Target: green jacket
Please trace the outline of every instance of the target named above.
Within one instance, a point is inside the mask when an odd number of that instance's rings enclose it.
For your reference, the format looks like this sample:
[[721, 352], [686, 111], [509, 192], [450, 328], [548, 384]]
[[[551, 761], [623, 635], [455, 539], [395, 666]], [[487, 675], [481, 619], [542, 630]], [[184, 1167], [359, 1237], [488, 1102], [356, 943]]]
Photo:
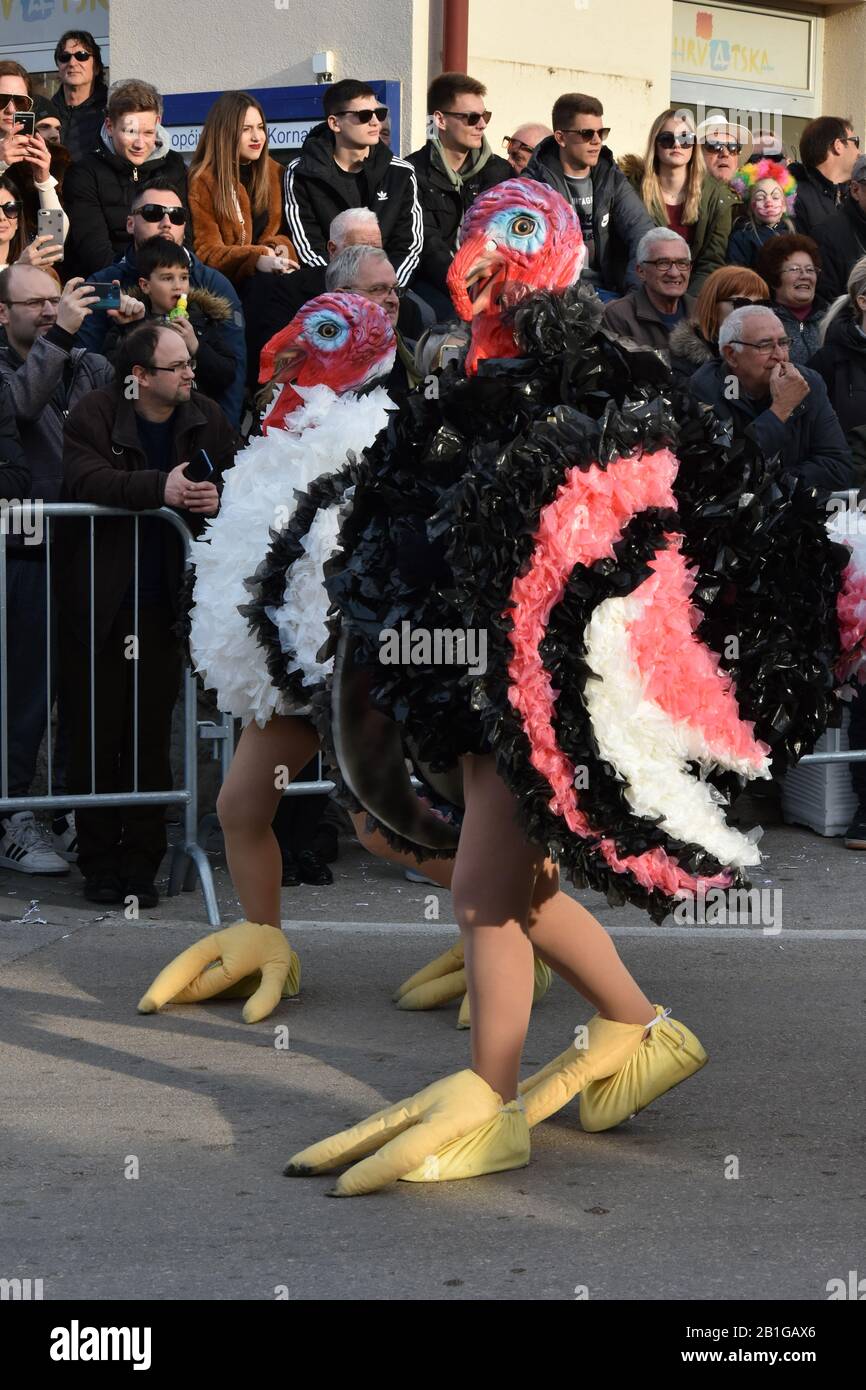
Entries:
[[[726, 184], [707, 173], [703, 181], [698, 220], [694, 225], [691, 244], [692, 272], [689, 284], [689, 293], [695, 295], [712, 272], [727, 263], [727, 247], [731, 231], [732, 211], [736, 203], [735, 196]], [[619, 164], [639, 196], [644, 166], [643, 161], [633, 156], [626, 156]], [[652, 208], [649, 213], [656, 225], [668, 225]]]

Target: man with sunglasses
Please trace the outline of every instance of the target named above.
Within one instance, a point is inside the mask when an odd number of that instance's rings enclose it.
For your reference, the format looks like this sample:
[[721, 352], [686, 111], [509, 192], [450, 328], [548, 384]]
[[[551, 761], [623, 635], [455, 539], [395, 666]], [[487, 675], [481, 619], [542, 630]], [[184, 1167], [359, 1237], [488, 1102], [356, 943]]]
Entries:
[[347, 78], [326, 88], [323, 99], [325, 121], [315, 126], [304, 141], [300, 156], [288, 165], [285, 178], [285, 212], [289, 231], [300, 261], [307, 266], [325, 266], [330, 225], [336, 216], [348, 208], [368, 207], [380, 222], [383, 247], [392, 262], [400, 285], [407, 285], [417, 268], [423, 244], [423, 223], [414, 168], [380, 141], [380, 132], [388, 112], [366, 83]]
[[692, 376], [688, 387], [694, 398], [711, 406], [718, 418], [733, 422], [734, 438], [743, 434], [754, 440], [767, 458], [780, 457], [784, 470], [799, 477], [808, 487], [826, 490], [845, 490], [852, 484], [853, 472], [848, 446], [821, 376], [808, 368], [796, 368], [789, 360], [789, 341], [779, 317], [768, 307], [754, 304], [733, 310], [723, 322], [718, 336], [721, 360], [708, 362]]
[[797, 196], [794, 216], [797, 232], [816, 238], [818, 229], [843, 202], [859, 152], [860, 141], [849, 120], [833, 116], [822, 116], [808, 123], [802, 131], [799, 144], [800, 160], [789, 164], [789, 170], [797, 182]]
[[[141, 518], [138, 527], [138, 572], [135, 580], [135, 531], [133, 521], [111, 516], [94, 523], [94, 610], [90, 598], [90, 523], [68, 521], [58, 530], [56, 562], [60, 600], [60, 690], [70, 721], [69, 793], [90, 791], [93, 753], [97, 792], [132, 790], [135, 760], [133, 713], [136, 681], [138, 694], [137, 789], [162, 790], [171, 785], [170, 746], [171, 718], [180, 683], [181, 650], [174, 628], [183, 566], [182, 546], [171, 525], [157, 518]], [[63, 499], [143, 512], [164, 506], [176, 509], [195, 535], [218, 509], [222, 474], [235, 461], [236, 437], [219, 406], [193, 389], [196, 368], [183, 335], [173, 326], [149, 322], [133, 330], [120, 347], [113, 386], [94, 391], [71, 411], [65, 426]], [[77, 810], [79, 867], [85, 879], [85, 898], [100, 904], [119, 904], [132, 897], [138, 909], [156, 906], [159, 894], [153, 882], [166, 849], [164, 806], [137, 806]], [[214, 471], [206, 481], [190, 481], [184, 469], [203, 449]], [[91, 649], [93, 656], [96, 723], [92, 750], [90, 690]]]
[[428, 89], [427, 108], [433, 133], [424, 146], [407, 157], [417, 175], [424, 219], [424, 247], [415, 288], [441, 318], [453, 317], [453, 310], [445, 279], [457, 246], [457, 236], [464, 214], [480, 193], [513, 176], [512, 165], [492, 151], [485, 135], [492, 115], [486, 108], [486, 87], [466, 73], [446, 72], [435, 78]]
[[504, 137], [502, 146], [506, 151], [506, 158], [517, 178], [522, 175], [537, 145], [553, 133], [550, 129], [542, 124], [528, 123], [516, 128], [513, 135]]
[[[232, 423], [239, 426], [245, 391], [246, 367], [245, 325], [239, 298], [233, 286], [221, 272], [204, 264], [185, 243], [188, 215], [179, 191], [162, 176], [156, 174], [142, 182], [133, 195], [126, 225], [131, 242], [123, 256], [88, 277], [87, 284], [117, 282], [124, 288], [138, 286], [137, 253], [145, 243], [155, 236], [164, 237], [183, 247], [189, 263], [190, 289], [201, 289], [228, 300], [232, 307], [232, 317], [223, 324], [223, 335], [236, 361], [234, 381], [217, 400]], [[92, 352], [102, 352], [111, 323], [108, 311], [96, 309], [86, 318], [77, 335], [76, 343]]]
[[77, 160], [97, 147], [109, 92], [103, 79], [104, 69], [100, 48], [93, 35], [86, 31], [67, 31], [57, 43], [54, 54], [61, 85], [50, 103], [60, 123], [60, 141], [68, 150], [72, 159]]
[[603, 299], [611, 299], [640, 284], [633, 265], [639, 240], [655, 224], [605, 143], [610, 129], [603, 124], [603, 106], [596, 97], [580, 93], [566, 93], [555, 102], [552, 114], [553, 135], [542, 141], [527, 164], [526, 175], [552, 187], [571, 203], [580, 219], [587, 255], [581, 278], [595, 287]]
[[[721, 113], [712, 114], [698, 125], [696, 135], [707, 169], [718, 181], [728, 185], [740, 166], [744, 150], [747, 158], [752, 149], [752, 140], [748, 129], [738, 123], [727, 120]], [[730, 201], [735, 201], [733, 193]]]

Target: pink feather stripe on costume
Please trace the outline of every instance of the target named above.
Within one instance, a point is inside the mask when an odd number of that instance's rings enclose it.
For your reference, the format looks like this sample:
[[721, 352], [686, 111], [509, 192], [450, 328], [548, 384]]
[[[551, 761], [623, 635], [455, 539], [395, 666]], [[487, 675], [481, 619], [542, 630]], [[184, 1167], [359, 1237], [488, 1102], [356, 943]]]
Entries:
[[[701, 615], [689, 601], [695, 585], [695, 570], [688, 566], [680, 550], [681, 536], [666, 536], [669, 545], [648, 563], [653, 573], [632, 595], [642, 603], [641, 620], [629, 624], [629, 647], [641, 676], [645, 695], [675, 721], [698, 731], [708, 754], [724, 767], [743, 761], [760, 770], [771, 749], [753, 737], [754, 724], [741, 719], [731, 680], [719, 667], [719, 656], [694, 636]], [[683, 671], [688, 670], [688, 684], [683, 683]]]
[[[563, 818], [571, 831], [585, 839], [598, 836], [577, 802], [574, 765], [558, 744], [553, 724], [556, 696], [539, 653], [552, 610], [562, 597], [575, 565], [589, 566], [602, 558], [613, 556], [613, 547], [632, 517], [652, 507], [677, 509], [671, 486], [679, 467], [676, 457], [668, 449], [615, 461], [605, 470], [594, 464], [588, 469], [572, 468], [554, 499], [540, 514], [535, 548], [528, 572], [515, 579], [511, 590], [509, 612], [513, 624], [510, 639], [514, 654], [508, 668], [510, 681], [509, 700], [519, 714], [529, 742], [531, 764], [545, 777], [553, 793], [549, 809]], [[700, 880], [687, 873], [661, 847], [620, 859], [612, 838], [598, 840], [600, 852], [615, 872], [630, 872], [647, 890], [659, 889], [669, 895], [698, 890], [707, 886], [729, 886], [733, 875], [726, 873]]]

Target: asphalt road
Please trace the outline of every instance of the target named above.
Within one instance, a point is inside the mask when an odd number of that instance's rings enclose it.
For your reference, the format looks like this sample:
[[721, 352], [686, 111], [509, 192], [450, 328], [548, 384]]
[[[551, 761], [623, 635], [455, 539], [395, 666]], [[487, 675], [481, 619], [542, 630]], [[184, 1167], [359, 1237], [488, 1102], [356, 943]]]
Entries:
[[[0, 1278], [42, 1278], [45, 1299], [407, 1300], [826, 1299], [828, 1280], [866, 1271], [866, 1174], [862, 1096], [866, 932], [862, 911], [865, 858], [801, 830], [770, 830], [762, 886], [783, 894], [782, 930], [743, 926], [654, 928], [638, 911], [614, 912], [587, 896], [645, 990], [696, 1031], [711, 1057], [704, 1070], [615, 1132], [584, 1134], [575, 1104], [535, 1130], [530, 1167], [461, 1184], [401, 1185], [363, 1200], [325, 1200], [329, 1179], [291, 1180], [280, 1175], [286, 1159], [300, 1148], [469, 1063], [469, 1034], [455, 1030], [456, 1006], [425, 1014], [398, 1012], [389, 1001], [394, 985], [456, 938], [445, 893], [439, 923], [424, 920], [426, 889], [347, 847], [332, 888], [285, 890], [286, 929], [303, 962], [302, 994], [259, 1025], [245, 1026], [236, 1001], [173, 1009], [148, 1019], [135, 1014], [137, 997], [165, 962], [206, 930], [198, 893], [167, 900], [136, 923], [82, 903], [78, 874], [56, 881], [0, 874], [0, 979], [4, 1136], [0, 1153]], [[559, 981], [534, 1012], [524, 1060], [528, 1071], [561, 1051], [591, 1010]], [[226, 922], [238, 915], [224, 869], [216, 872]]]

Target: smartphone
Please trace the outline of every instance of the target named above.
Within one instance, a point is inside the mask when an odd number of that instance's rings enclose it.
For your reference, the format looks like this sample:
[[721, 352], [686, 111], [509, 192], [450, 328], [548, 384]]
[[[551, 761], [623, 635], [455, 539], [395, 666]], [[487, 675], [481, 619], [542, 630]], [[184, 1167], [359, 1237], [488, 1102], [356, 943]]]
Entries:
[[99, 293], [100, 298], [88, 307], [92, 309], [120, 309], [120, 287], [118, 282], [93, 282], [90, 288]]
[[29, 136], [33, 136], [35, 133], [36, 113], [32, 112], [26, 112], [16, 113], [15, 118], [15, 128], [14, 133]]
[[214, 472], [213, 466], [205, 450], [199, 449], [187, 465], [183, 468], [184, 475], [189, 481], [198, 483], [208, 481]]
[[61, 255], [64, 243], [63, 226], [63, 213], [61, 209], [39, 209], [37, 216], [37, 235], [49, 235], [54, 243], [60, 248]]

